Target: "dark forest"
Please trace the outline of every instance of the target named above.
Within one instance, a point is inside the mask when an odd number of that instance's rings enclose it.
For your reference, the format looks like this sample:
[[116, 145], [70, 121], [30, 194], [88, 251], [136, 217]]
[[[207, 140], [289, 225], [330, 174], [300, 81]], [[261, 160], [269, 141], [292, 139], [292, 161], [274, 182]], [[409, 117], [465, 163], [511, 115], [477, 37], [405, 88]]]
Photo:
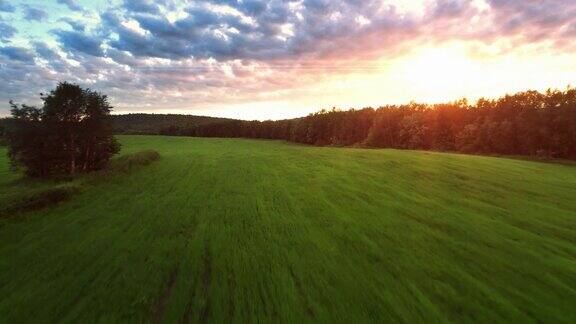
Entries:
[[473, 105], [464, 100], [443, 104], [425, 104], [387, 105], [376, 109], [370, 108], [343, 111], [338, 109], [322, 110], [303, 118], [275, 121], [252, 121], [228, 120], [192, 125], [173, 125], [161, 128], [157, 134], [180, 136], [276, 139], [321, 146], [356, 146], [385, 148], [448, 151], [479, 154], [522, 155], [576, 159], [576, 88], [563, 91], [550, 89], [545, 93], [530, 91], [505, 96], [495, 100], [480, 99]]

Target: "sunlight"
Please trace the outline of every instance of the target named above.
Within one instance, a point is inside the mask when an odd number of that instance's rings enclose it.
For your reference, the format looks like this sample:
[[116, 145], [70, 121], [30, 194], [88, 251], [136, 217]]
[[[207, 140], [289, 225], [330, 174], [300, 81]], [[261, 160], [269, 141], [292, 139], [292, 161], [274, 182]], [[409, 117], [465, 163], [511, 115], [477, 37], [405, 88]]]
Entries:
[[435, 48], [426, 48], [407, 58], [403, 59], [398, 68], [398, 72], [405, 83], [418, 90], [418, 92], [431, 101], [440, 101], [444, 100], [448, 97], [464, 94], [471, 84], [476, 83], [484, 83], [490, 79], [490, 75], [482, 73], [482, 63], [469, 57], [463, 48], [455, 45]]
[[573, 82], [573, 59], [568, 55], [556, 54], [555, 60], [550, 60], [548, 53], [537, 48], [525, 48], [507, 52], [503, 51], [497, 46], [489, 46], [479, 45], [474, 47], [461, 43], [454, 43], [436, 47], [429, 47], [418, 50], [411, 55], [401, 58], [382, 77], [382, 82], [393, 84], [404, 92], [410, 94], [411, 100], [430, 102], [443, 102], [466, 97], [473, 100], [483, 97], [493, 97], [502, 95], [506, 93], [530, 89], [545, 90], [549, 88], [564, 88]]

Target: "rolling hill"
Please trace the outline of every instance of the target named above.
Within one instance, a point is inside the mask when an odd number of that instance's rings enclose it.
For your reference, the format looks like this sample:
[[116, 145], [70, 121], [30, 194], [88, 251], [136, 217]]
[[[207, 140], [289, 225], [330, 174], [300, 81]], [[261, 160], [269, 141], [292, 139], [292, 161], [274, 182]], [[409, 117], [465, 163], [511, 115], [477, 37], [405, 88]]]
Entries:
[[188, 128], [231, 120], [232, 119], [190, 115], [166, 114], [154, 114], [136, 113], [134, 114], [125, 114], [111, 115], [112, 123], [115, 134], [130, 134], [135, 135], [142, 134], [146, 134], [150, 135], [154, 134], [158, 134], [163, 130], [176, 127], [177, 128]]

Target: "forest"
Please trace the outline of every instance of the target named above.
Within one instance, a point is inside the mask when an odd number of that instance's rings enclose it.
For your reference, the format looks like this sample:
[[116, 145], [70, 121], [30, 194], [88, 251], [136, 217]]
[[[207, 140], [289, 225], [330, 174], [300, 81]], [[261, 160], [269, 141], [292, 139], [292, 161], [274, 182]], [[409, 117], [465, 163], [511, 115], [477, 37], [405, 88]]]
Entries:
[[[349, 146], [404, 149], [429, 150], [475, 154], [520, 155], [572, 159], [576, 159], [576, 89], [569, 88], [565, 90], [549, 90], [545, 92], [529, 91], [504, 96], [497, 99], [481, 99], [473, 104], [464, 99], [449, 103], [431, 104], [412, 103], [401, 105], [387, 105], [377, 108], [341, 110], [336, 108], [322, 110], [301, 118], [272, 121], [252, 121], [185, 115], [141, 114], [110, 115], [114, 133], [203, 137], [248, 138], [274, 139], [319, 146]], [[3, 131], [2, 120], [0, 120], [0, 139]]]
[[118, 114], [108, 116], [111, 120], [114, 133], [119, 135], [123, 134], [138, 135], [148, 135], [159, 134], [163, 130], [171, 127], [184, 128], [189, 128], [198, 125], [203, 125], [221, 122], [233, 121], [231, 119], [202, 116], [175, 114], [156, 114], [134, 113], [129, 114]]
[[504, 96], [498, 99], [480, 99], [474, 105], [463, 99], [452, 103], [436, 104], [413, 103], [402, 105], [388, 105], [377, 108], [342, 110], [337, 109], [323, 110], [302, 118], [274, 121], [253, 121], [229, 120], [183, 126], [173, 125], [162, 128], [157, 134], [179, 136], [277, 139], [319, 146], [349, 146], [446, 151], [478, 154], [521, 155], [576, 159], [576, 89], [569, 88], [565, 90], [549, 90], [545, 92], [529, 91]]

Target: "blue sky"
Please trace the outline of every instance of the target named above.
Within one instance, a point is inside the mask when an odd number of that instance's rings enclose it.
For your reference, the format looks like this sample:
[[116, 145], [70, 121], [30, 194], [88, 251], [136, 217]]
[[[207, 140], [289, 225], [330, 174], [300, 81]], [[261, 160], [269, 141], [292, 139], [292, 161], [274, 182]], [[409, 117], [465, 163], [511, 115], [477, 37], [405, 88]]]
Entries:
[[298, 116], [326, 107], [357, 108], [415, 100], [434, 102], [468, 97], [474, 99], [484, 96], [492, 97], [515, 91], [569, 86], [576, 77], [576, 2], [572, 0], [363, 0], [289, 0], [285, 1], [237, 0], [184, 1], [172, 0], [0, 0], [0, 115], [9, 114], [8, 100], [38, 105], [38, 94], [49, 90], [61, 81], [75, 82], [108, 94], [117, 112], [168, 112], [233, 117], [247, 119], [274, 119]]
[[[14, 7], [14, 12], [0, 10], [4, 22], [10, 24], [18, 30], [18, 36], [16, 40], [23, 42], [30, 39], [46, 40], [50, 39], [50, 30], [54, 28], [63, 28], [67, 25], [62, 19], [68, 18], [80, 21], [89, 22], [94, 20], [99, 12], [106, 8], [109, 4], [114, 2], [103, 0], [96, 0], [81, 2], [73, 0], [59, 2], [58, 0], [0, 0], [5, 6]], [[26, 19], [26, 15], [29, 10], [38, 10], [46, 13], [46, 18], [41, 20]], [[67, 3], [71, 3], [74, 10], [74, 3], [85, 11], [71, 10]]]

